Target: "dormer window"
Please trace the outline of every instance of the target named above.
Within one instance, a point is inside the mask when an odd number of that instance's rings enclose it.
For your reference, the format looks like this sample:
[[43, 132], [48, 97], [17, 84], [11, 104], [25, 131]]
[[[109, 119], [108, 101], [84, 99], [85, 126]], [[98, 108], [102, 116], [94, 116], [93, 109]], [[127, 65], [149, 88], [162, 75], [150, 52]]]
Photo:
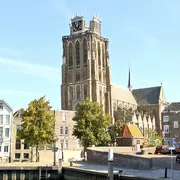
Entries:
[[3, 103], [0, 103], [0, 110], [3, 110]]

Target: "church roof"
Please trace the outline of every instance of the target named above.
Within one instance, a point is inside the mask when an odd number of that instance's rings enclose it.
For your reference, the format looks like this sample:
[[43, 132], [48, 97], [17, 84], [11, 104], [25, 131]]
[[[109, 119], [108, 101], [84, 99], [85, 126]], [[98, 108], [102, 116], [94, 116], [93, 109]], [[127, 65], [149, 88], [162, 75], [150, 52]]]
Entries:
[[139, 105], [154, 104], [158, 104], [158, 102], [160, 95], [161, 90], [161, 86], [156, 86], [158, 87], [153, 87], [138, 89], [134, 89], [132, 92], [132, 93], [134, 96], [134, 97]]
[[135, 105], [137, 105], [135, 98], [134, 100], [134, 96], [133, 96], [131, 91], [128, 90], [130, 89], [125, 88], [115, 84], [112, 84], [112, 92], [111, 90], [112, 94], [112, 98], [115, 100], [117, 100], [121, 101]]
[[180, 111], [180, 102], [173, 102], [167, 106], [164, 110], [165, 111]]

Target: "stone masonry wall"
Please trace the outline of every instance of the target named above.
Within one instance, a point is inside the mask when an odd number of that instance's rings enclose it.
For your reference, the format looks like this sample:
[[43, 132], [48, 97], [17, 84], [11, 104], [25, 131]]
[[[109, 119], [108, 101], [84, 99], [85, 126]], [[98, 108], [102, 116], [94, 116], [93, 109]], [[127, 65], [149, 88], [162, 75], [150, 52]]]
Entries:
[[[152, 159], [148, 158], [145, 158], [131, 155], [127, 155], [114, 153], [114, 166], [118, 166], [123, 167], [137, 169], [151, 169], [152, 167]], [[108, 164], [108, 154], [107, 152], [103, 152], [91, 150], [88, 149], [87, 152], [87, 161], [91, 163], [106, 164]]]

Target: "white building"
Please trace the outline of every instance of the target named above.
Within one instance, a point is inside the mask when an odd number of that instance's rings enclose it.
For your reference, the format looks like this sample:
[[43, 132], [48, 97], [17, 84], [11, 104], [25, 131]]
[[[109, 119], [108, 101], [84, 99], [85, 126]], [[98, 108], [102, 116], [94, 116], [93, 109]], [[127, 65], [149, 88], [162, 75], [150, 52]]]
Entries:
[[11, 152], [11, 132], [12, 126], [13, 114], [13, 110], [9, 105], [9, 104], [2, 99], [0, 99], [0, 161], [9, 161]]

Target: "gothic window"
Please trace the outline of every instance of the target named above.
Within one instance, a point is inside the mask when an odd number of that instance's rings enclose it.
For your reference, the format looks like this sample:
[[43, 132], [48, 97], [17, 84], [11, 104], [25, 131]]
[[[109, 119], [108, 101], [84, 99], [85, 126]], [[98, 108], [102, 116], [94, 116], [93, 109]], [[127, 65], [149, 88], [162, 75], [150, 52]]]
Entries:
[[102, 58], [103, 68], [105, 68], [105, 58], [104, 45], [102, 45]]
[[101, 66], [101, 52], [100, 43], [98, 41], [98, 65]]
[[83, 58], [84, 66], [88, 65], [87, 64], [87, 57], [88, 59], [87, 55], [88, 51], [87, 53], [87, 42], [85, 38], [83, 41]]
[[87, 85], [85, 83], [84, 88], [84, 99], [88, 98], [87, 97]]
[[71, 42], [69, 45], [69, 69], [72, 69], [73, 67], [73, 47]]
[[100, 104], [102, 104], [102, 91], [100, 89]]
[[73, 87], [69, 87], [69, 101], [73, 100]]
[[76, 96], [77, 100], [80, 100], [80, 86], [76, 86]]
[[80, 72], [76, 72], [76, 82], [80, 81]]
[[80, 44], [78, 40], [76, 43], [76, 67], [80, 67]]
[[99, 80], [101, 83], [102, 78], [100, 69], [99, 71]]

